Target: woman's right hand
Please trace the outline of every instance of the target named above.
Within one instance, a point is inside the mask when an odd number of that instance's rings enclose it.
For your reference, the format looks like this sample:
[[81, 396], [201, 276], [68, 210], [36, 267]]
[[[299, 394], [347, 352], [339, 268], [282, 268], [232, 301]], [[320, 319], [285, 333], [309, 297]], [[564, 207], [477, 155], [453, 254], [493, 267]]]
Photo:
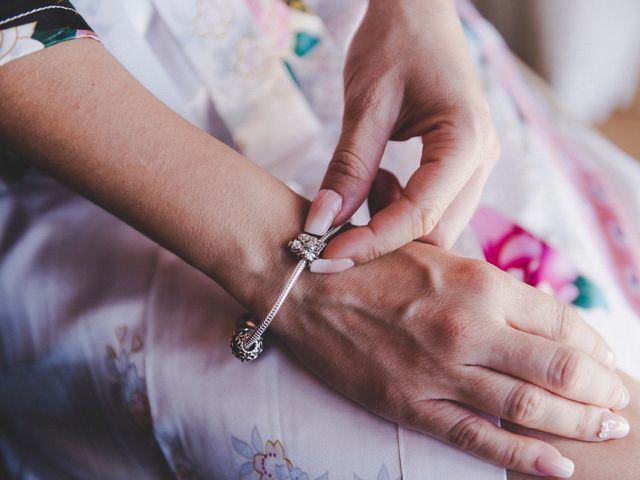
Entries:
[[305, 274], [273, 326], [303, 364], [338, 391], [385, 418], [436, 437], [491, 462], [522, 473], [568, 477], [574, 465], [546, 442], [504, 431], [472, 410], [469, 406], [523, 426], [569, 438], [596, 442], [603, 421], [611, 421], [610, 439], [625, 436], [629, 429], [627, 421], [609, 410], [624, 408], [630, 397], [619, 376], [612, 369], [615, 357], [601, 337], [571, 308], [486, 263], [468, 259], [429, 245], [414, 243], [371, 263], [336, 275]]

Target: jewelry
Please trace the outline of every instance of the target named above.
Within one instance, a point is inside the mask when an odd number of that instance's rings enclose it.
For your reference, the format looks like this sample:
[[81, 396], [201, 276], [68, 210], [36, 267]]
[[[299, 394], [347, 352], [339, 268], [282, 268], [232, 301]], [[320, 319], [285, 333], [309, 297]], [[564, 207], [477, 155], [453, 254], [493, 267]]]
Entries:
[[598, 438], [602, 440], [608, 440], [609, 438], [609, 432], [612, 421], [605, 421], [601, 423], [601, 427], [599, 432], [598, 434]]
[[242, 362], [255, 360], [261, 353], [263, 349], [263, 335], [273, 320], [305, 268], [320, 256], [329, 238], [342, 227], [338, 226], [331, 229], [324, 235], [320, 237], [305, 233], [301, 233], [293, 240], [288, 243], [288, 250], [300, 260], [289, 277], [272, 308], [263, 320], [256, 326], [251, 322], [247, 322], [233, 333], [230, 344], [232, 353]]

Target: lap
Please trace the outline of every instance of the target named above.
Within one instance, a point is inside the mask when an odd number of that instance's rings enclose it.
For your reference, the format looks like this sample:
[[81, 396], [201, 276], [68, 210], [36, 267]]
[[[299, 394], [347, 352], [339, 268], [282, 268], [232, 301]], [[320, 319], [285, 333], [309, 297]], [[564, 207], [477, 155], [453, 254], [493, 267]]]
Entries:
[[307, 373], [272, 335], [260, 362], [241, 364], [229, 353], [229, 336], [243, 310], [215, 283], [103, 211], [52, 181], [41, 177], [29, 179], [7, 195], [0, 195], [0, 211], [9, 213], [1, 219], [0, 297], [13, 299], [0, 304], [0, 349], [2, 356], [0, 383], [0, 418], [8, 433], [0, 432], [0, 458], [10, 471], [9, 476], [29, 475], [33, 478], [67, 478], [73, 475], [88, 478], [191, 478], [237, 478], [245, 473], [277, 475], [280, 467], [293, 478], [374, 478], [426, 478], [452, 478], [501, 479], [505, 472], [437, 441], [374, 416], [332, 390]]

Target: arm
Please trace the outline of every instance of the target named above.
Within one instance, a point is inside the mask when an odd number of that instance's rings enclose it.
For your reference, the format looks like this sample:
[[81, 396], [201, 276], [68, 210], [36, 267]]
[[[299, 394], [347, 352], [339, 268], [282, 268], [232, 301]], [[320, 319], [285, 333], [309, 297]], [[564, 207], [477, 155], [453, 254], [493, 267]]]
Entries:
[[[435, 436], [490, 461], [531, 474], [549, 473], [554, 461], [563, 461], [559, 452], [547, 443], [503, 431], [463, 405], [470, 406], [536, 429], [594, 442], [602, 418], [628, 402], [628, 393], [610, 368], [612, 359], [604, 342], [572, 311], [542, 293], [485, 264], [467, 260], [437, 248], [413, 243], [379, 260], [333, 277], [304, 275], [272, 327], [306, 366], [331, 386], [381, 416]], [[18, 60], [0, 68], [0, 139], [25, 155], [33, 164], [71, 186], [148, 235], [215, 279], [244, 305], [260, 317], [268, 310], [295, 262], [282, 246], [298, 232], [308, 204], [284, 185], [166, 108], [145, 90], [97, 43], [75, 39]]]
[[[277, 247], [296, 234], [307, 205], [305, 201], [276, 179], [234, 151], [179, 117], [151, 95], [98, 43], [90, 40], [75, 40], [56, 45], [8, 64], [0, 69], [0, 140], [29, 159], [32, 164], [74, 188], [107, 210], [117, 215], [222, 284], [232, 295], [257, 312], [264, 312], [280, 287], [277, 278], [284, 278], [290, 261]], [[264, 300], [257, 297], [256, 292], [264, 292]]]

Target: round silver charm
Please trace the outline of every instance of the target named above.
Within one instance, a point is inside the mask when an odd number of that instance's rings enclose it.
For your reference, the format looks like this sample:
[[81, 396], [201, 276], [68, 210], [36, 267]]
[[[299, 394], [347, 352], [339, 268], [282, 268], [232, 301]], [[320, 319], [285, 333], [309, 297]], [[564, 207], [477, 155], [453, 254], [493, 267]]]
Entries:
[[305, 233], [300, 233], [297, 237], [288, 244], [289, 249], [299, 260], [305, 260], [309, 263], [311, 263], [319, 257], [326, 244], [321, 238]]
[[242, 327], [236, 330], [232, 336], [230, 344], [231, 350], [234, 356], [242, 362], [245, 362], [254, 360], [260, 355], [263, 350], [263, 341], [262, 336], [248, 348], [245, 347], [246, 343], [252, 336], [256, 328]]

